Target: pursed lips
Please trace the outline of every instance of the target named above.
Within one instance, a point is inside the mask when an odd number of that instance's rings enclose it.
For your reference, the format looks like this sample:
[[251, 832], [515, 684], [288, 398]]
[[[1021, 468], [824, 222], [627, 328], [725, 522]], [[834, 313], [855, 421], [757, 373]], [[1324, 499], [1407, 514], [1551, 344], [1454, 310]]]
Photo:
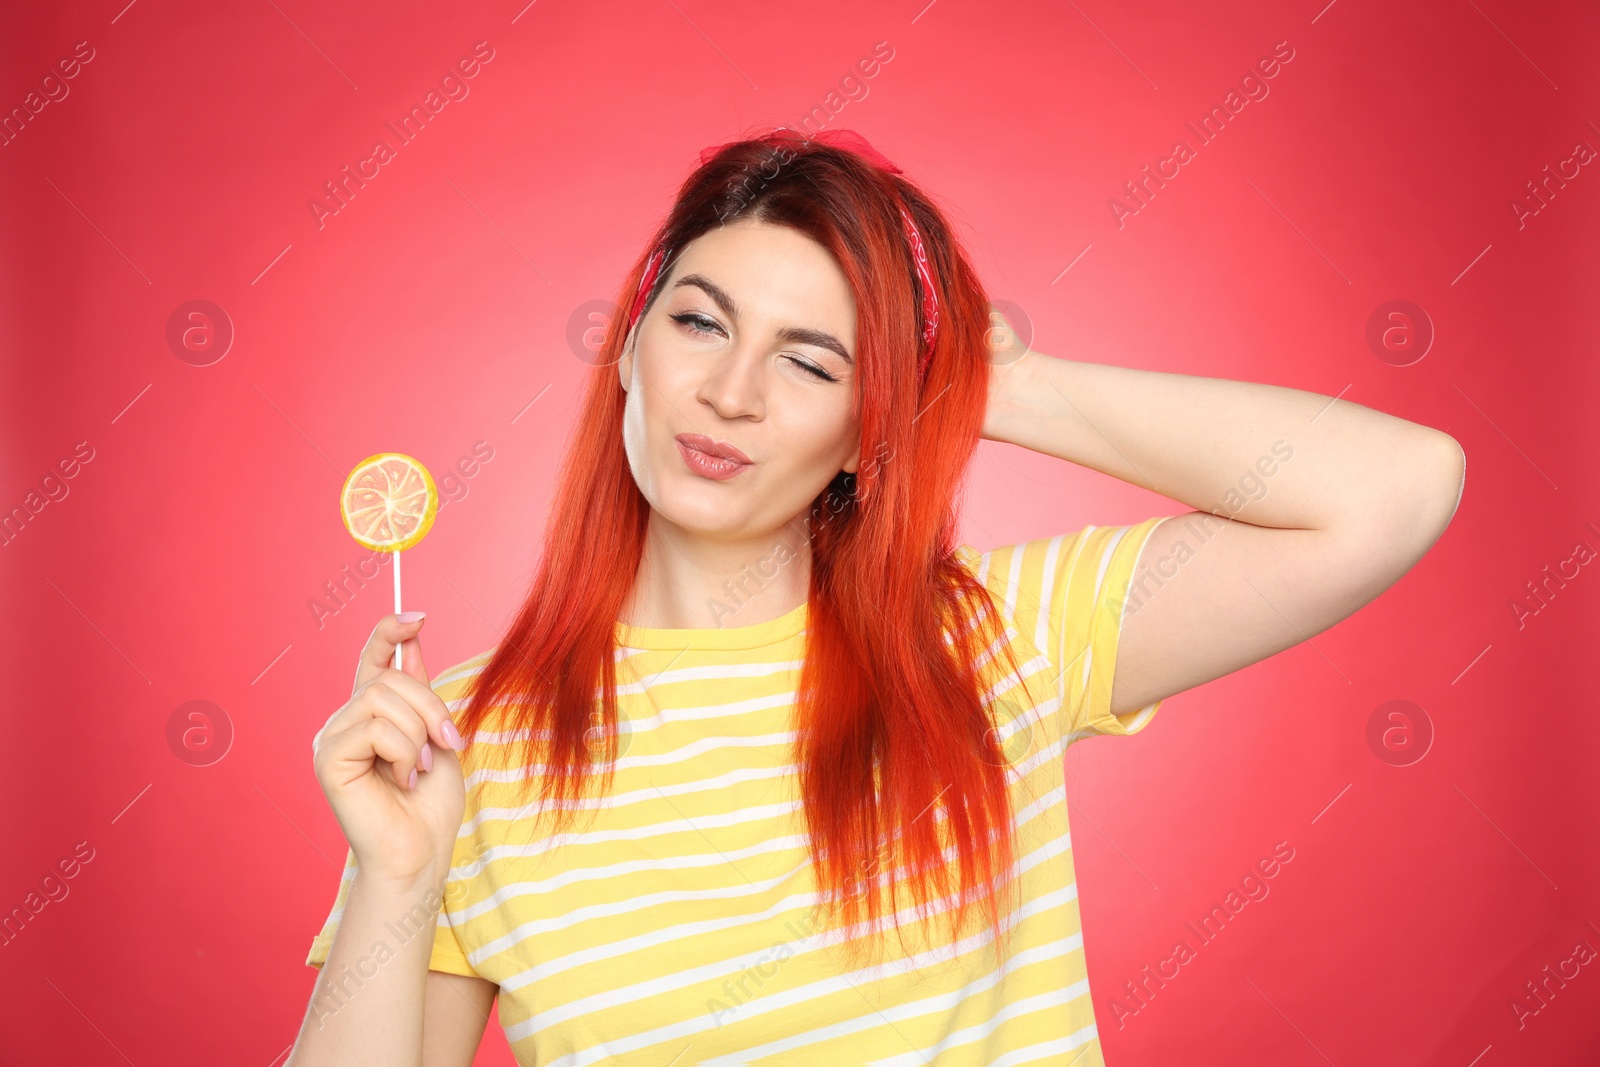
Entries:
[[741, 451], [730, 444], [720, 442], [701, 434], [683, 433], [674, 438], [683, 446], [720, 460], [729, 461], [750, 466], [753, 462]]

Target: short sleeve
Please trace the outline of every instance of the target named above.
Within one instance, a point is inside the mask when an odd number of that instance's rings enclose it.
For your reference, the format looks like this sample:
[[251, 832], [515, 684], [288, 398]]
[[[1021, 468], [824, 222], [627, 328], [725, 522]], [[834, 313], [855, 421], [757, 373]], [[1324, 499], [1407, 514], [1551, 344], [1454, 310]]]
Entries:
[[977, 556], [977, 573], [1015, 627], [1051, 662], [1064, 715], [1063, 733], [1070, 739], [1097, 734], [1126, 736], [1147, 727], [1162, 701], [1119, 715], [1111, 714], [1111, 695], [1122, 623], [1142, 551], [1155, 527], [1167, 517], [1161, 516], [1128, 526], [1088, 526], [1076, 532], [999, 547]]
[[[464, 976], [477, 977], [451, 921], [451, 906], [457, 896], [451, 883], [447, 883], [444, 899], [437, 919], [428, 969]], [[357, 871], [357, 863], [352, 849], [347, 851], [347, 857], [332, 907], [320, 931], [314, 938], [306, 959], [306, 965], [321, 968], [327, 959]], [[464, 703], [468, 684], [487, 661], [493, 649], [436, 675], [431, 685], [454, 715]], [[461, 844], [458, 839], [454, 862], [461, 854]], [[468, 811], [463, 818], [471, 817]]]

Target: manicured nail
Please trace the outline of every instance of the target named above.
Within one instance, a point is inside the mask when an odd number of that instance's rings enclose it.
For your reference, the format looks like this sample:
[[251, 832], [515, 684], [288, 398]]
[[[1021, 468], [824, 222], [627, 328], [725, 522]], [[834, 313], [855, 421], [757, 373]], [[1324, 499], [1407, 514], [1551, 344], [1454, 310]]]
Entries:
[[417, 611], [407, 611], [396, 616], [398, 622], [402, 624], [410, 624], [419, 621], [425, 617], [425, 612]]
[[420, 763], [424, 772], [431, 771], [432, 761], [431, 745], [425, 741], [420, 751]]
[[440, 731], [446, 742], [453, 749], [459, 751], [464, 750], [466, 745], [454, 723], [448, 718], [442, 722]]
[[418, 779], [418, 773], [416, 768], [414, 767], [410, 773], [408, 784], [408, 789], [415, 789]]

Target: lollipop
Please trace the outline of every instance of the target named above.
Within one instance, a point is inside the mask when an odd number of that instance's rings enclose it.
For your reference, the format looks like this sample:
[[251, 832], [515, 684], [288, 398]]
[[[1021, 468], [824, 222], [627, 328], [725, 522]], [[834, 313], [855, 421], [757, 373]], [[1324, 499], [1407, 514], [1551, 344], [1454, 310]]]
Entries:
[[[355, 467], [344, 482], [340, 498], [341, 517], [351, 536], [365, 548], [394, 554], [395, 613], [401, 612], [400, 551], [418, 544], [430, 529], [439, 506], [439, 497], [434, 480], [422, 464], [411, 456], [389, 452], [370, 456]], [[401, 669], [401, 648], [396, 646], [394, 668]]]

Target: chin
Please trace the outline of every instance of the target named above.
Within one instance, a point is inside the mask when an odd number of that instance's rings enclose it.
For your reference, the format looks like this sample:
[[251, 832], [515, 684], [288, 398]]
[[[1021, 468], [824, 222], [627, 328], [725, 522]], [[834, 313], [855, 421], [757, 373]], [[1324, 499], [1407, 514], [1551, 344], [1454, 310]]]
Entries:
[[715, 513], [706, 509], [676, 508], [670, 510], [656, 509], [662, 517], [683, 530], [706, 537], [729, 536], [741, 533], [746, 525], [726, 513]]
[[727, 495], [728, 484], [708, 482], [693, 475], [685, 475], [666, 488], [660, 499], [648, 500], [650, 507], [665, 519], [682, 528], [704, 534], [741, 532], [748, 524], [748, 515], [743, 507], [733, 508]]

